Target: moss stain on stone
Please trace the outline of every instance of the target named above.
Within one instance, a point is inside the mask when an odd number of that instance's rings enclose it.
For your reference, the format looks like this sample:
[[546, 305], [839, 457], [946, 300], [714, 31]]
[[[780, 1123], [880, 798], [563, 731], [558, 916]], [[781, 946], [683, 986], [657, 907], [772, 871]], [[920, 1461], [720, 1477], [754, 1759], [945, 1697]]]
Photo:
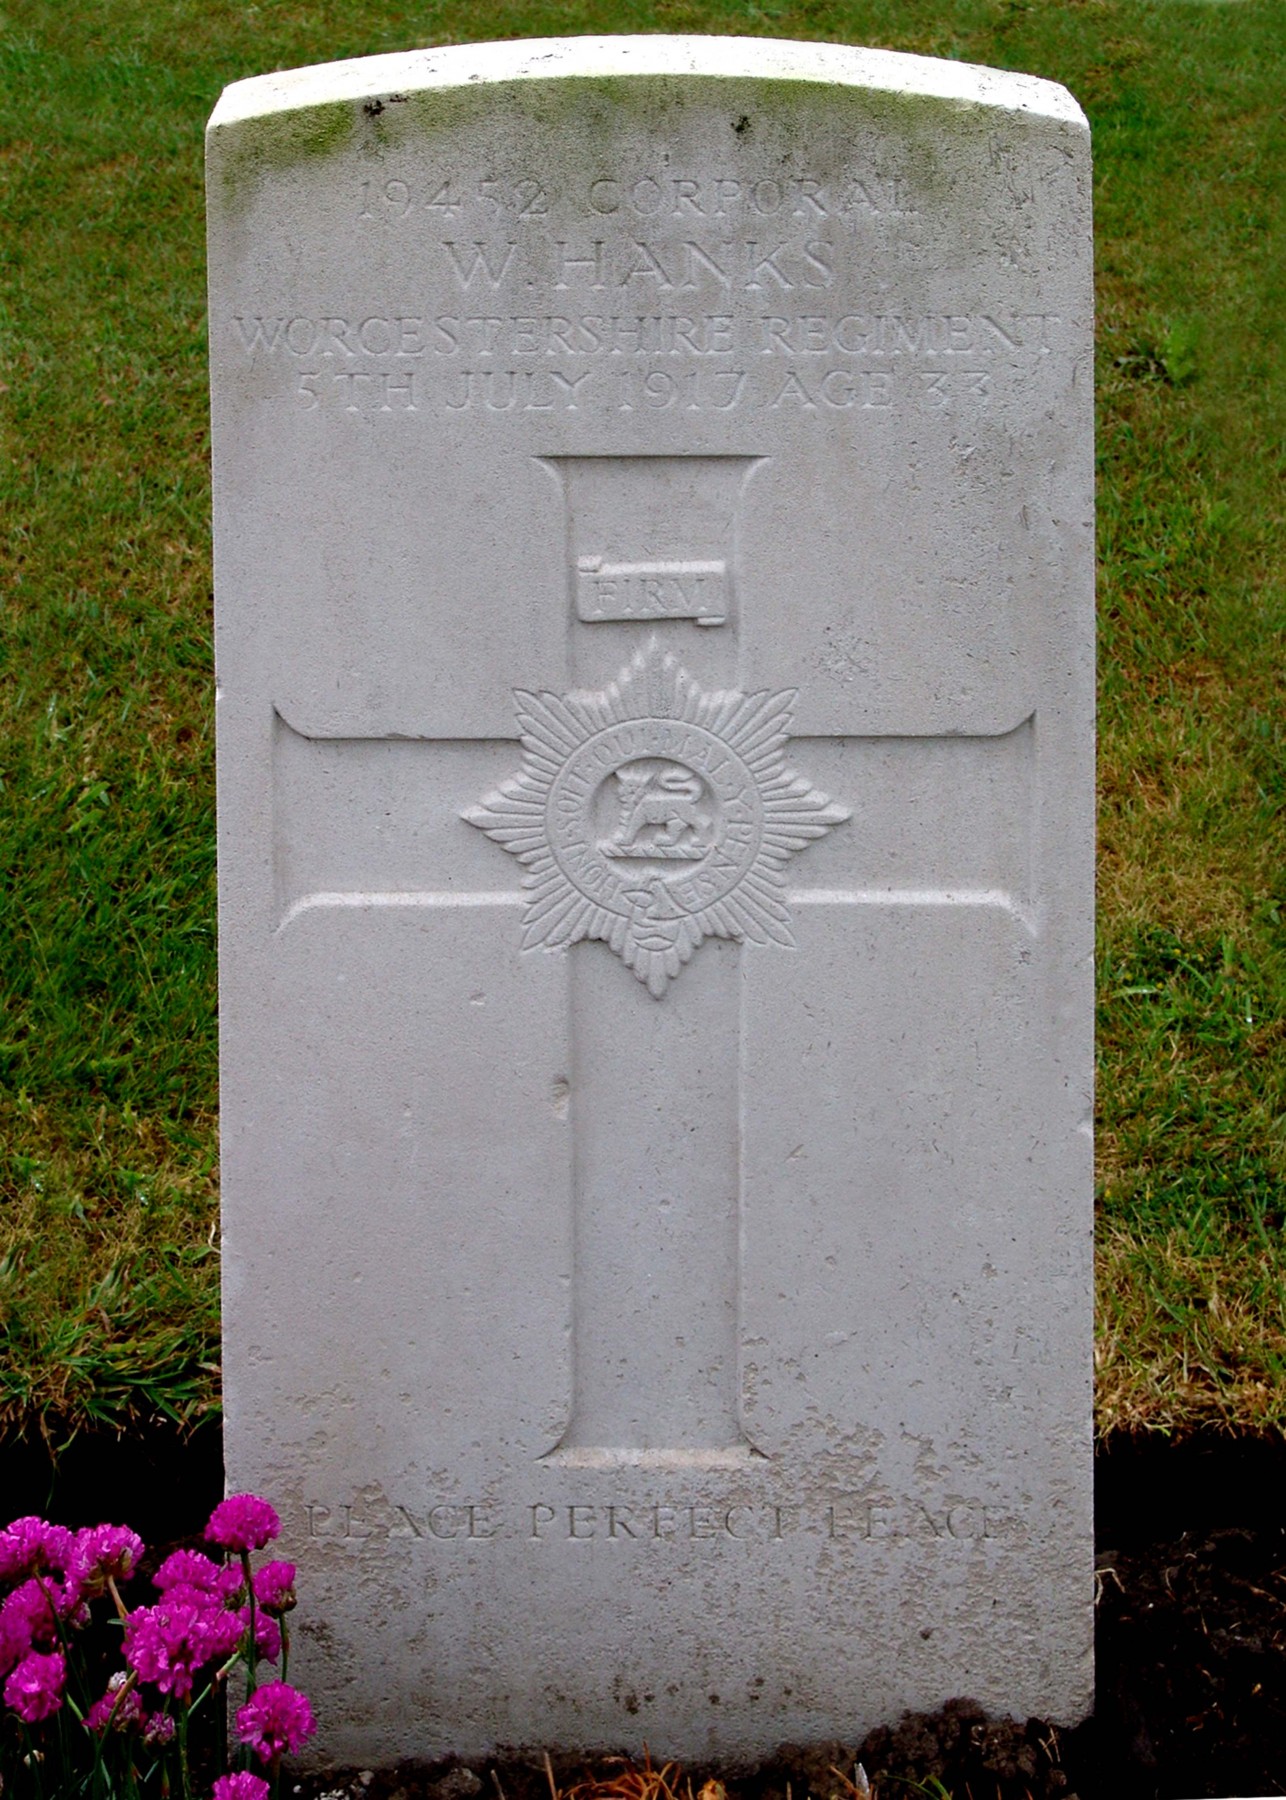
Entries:
[[[266, 179], [304, 162], [355, 149], [378, 161], [477, 123], [492, 133], [498, 153], [517, 142], [524, 125], [549, 141], [525, 145], [526, 154], [549, 158], [548, 172], [554, 174], [568, 153], [580, 164], [587, 139], [598, 143], [607, 170], [627, 136], [632, 160], [649, 139], [682, 143], [674, 125], [686, 114], [695, 119], [721, 106], [727, 115], [730, 158], [792, 157], [799, 166], [853, 165], [855, 145], [878, 144], [882, 160], [895, 159], [921, 204], [934, 195], [944, 200], [960, 169], [953, 151], [983, 135], [997, 110], [981, 102], [944, 99], [921, 93], [826, 84], [793, 77], [708, 77], [677, 75], [556, 76], [436, 88], [333, 102], [245, 121], [218, 132], [212, 155], [224, 208], [239, 212], [249, 205]], [[1005, 111], [1005, 128], [1012, 134], [1020, 117]]]
[[350, 147], [361, 112], [361, 102], [340, 101], [265, 115], [220, 128], [214, 135], [210, 147], [211, 165], [217, 176], [220, 198], [225, 209], [234, 213], [250, 206], [264, 180], [302, 162], [329, 156]]

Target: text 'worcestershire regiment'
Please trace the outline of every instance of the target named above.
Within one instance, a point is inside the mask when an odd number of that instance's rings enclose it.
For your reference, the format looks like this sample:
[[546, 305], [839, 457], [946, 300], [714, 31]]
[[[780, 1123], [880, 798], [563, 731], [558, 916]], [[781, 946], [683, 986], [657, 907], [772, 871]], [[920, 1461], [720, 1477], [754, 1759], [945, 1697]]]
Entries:
[[384, 314], [236, 315], [231, 323], [244, 356], [282, 370], [286, 398], [306, 411], [337, 409], [362, 414], [432, 411], [545, 412], [661, 410], [723, 411], [749, 407], [778, 412], [885, 409], [904, 402], [938, 413], [961, 401], [986, 406], [998, 377], [1013, 376], [1047, 353], [1061, 321], [1051, 315], [873, 312], [830, 317], [823, 313], [552, 313], [524, 315], [464, 311], [430, 316], [410, 311]]

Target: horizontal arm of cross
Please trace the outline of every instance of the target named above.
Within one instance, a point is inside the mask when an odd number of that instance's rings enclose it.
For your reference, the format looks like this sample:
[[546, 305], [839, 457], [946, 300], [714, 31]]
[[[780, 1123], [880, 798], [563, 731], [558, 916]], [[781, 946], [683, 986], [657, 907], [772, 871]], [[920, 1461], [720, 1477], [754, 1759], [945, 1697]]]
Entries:
[[[512, 739], [307, 737], [278, 715], [275, 730], [274, 828], [279, 928], [318, 908], [489, 908], [522, 905], [514, 864], [461, 818], [462, 809], [512, 768], [518, 744]], [[791, 906], [989, 906], [1010, 911], [1031, 930], [1031, 853], [1036, 722], [1030, 717], [1007, 732], [983, 736], [808, 736], [792, 739], [790, 747], [820, 786], [848, 809], [852, 817], [791, 861], [788, 897]]]

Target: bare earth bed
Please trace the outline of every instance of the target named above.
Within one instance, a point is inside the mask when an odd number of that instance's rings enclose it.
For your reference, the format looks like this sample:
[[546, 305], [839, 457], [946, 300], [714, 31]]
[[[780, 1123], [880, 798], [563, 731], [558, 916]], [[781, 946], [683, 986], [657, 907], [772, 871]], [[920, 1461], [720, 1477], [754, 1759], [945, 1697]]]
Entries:
[[[858, 1742], [784, 1749], [756, 1771], [665, 1767], [663, 1745], [651, 1746], [651, 1767], [608, 1758], [585, 1760], [542, 1752], [504, 1756], [469, 1769], [444, 1764], [299, 1776], [286, 1790], [312, 1800], [551, 1800], [551, 1775], [560, 1800], [690, 1800], [762, 1800], [860, 1800], [863, 1770], [875, 1800], [923, 1794], [934, 1800], [1118, 1800], [1170, 1800], [1286, 1794], [1286, 1535], [1280, 1497], [1286, 1489], [1286, 1441], [1222, 1434], [1172, 1444], [1159, 1436], [1113, 1439], [1100, 1451], [1097, 1465], [1098, 1679], [1096, 1715], [1076, 1732], [1060, 1731], [1045, 1721], [991, 1721], [963, 1695], [932, 1717], [914, 1716]], [[219, 1433], [207, 1429], [185, 1445], [172, 1437], [78, 1439], [63, 1455], [53, 1483], [44, 1445], [0, 1445], [0, 1508], [6, 1518], [37, 1509], [74, 1525], [98, 1521], [105, 1513], [138, 1529], [157, 1555], [195, 1537], [223, 1485]]]

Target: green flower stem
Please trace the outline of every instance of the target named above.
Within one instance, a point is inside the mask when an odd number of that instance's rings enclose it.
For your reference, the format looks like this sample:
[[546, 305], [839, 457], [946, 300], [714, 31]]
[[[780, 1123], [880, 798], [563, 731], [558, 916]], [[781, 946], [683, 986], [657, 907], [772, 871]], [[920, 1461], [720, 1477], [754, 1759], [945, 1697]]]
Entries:
[[35, 1571], [34, 1578], [47, 1605], [53, 1622], [57, 1642], [64, 1657], [66, 1667], [69, 1673], [72, 1665], [69, 1642], [63, 1628], [63, 1622], [58, 1613], [51, 1594], [39, 1571]]
[[184, 1705], [177, 1718], [177, 1737], [179, 1749], [179, 1758], [182, 1800], [192, 1800], [190, 1774], [188, 1755], [188, 1708]]
[[66, 1727], [66, 1709], [60, 1706], [57, 1717], [58, 1765], [61, 1784], [66, 1781], [70, 1773], [72, 1761], [67, 1740]]
[[247, 1595], [249, 1626], [246, 1650], [247, 1684], [246, 1698], [247, 1702], [253, 1697], [257, 1684], [256, 1674], [258, 1657], [256, 1638], [256, 1608], [249, 1552], [242, 1550], [241, 1560]]
[[26, 1767], [32, 1771], [35, 1784], [34, 1800], [44, 1800], [44, 1784], [41, 1776], [42, 1760], [36, 1744], [34, 1735], [29, 1727], [23, 1723], [22, 1734], [27, 1750], [24, 1760]]

